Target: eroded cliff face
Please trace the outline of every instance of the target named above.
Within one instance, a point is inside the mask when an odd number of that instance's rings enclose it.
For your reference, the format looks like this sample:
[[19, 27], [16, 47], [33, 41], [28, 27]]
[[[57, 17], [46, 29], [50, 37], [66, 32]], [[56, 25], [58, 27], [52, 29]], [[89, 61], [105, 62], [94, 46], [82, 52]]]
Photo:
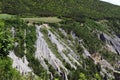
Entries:
[[[16, 50], [10, 51], [9, 55], [8, 55], [13, 61], [13, 67], [17, 69], [20, 73], [25, 75], [26, 74], [30, 73], [30, 72], [34, 74], [32, 75], [36, 75], [38, 74], [34, 71], [35, 69], [31, 66], [29, 65], [31, 61], [30, 62], [31, 57], [27, 55], [29, 54], [39, 61], [39, 65], [42, 65], [43, 68], [40, 69], [44, 69], [48, 72], [47, 73], [46, 75], [50, 75], [49, 79], [53, 79], [56, 77], [54, 73], [55, 72], [57, 72], [58, 76], [59, 76], [64, 80], [68, 80], [69, 78], [69, 74], [71, 74], [73, 70], [74, 71], [78, 70], [80, 68], [84, 70], [87, 70], [91, 68], [87, 68], [92, 64], [88, 65], [89, 64], [85, 63], [85, 59], [91, 59], [95, 66], [99, 64], [100, 69], [97, 70], [99, 74], [103, 77], [114, 78], [113, 72], [117, 71], [115, 69], [116, 67], [110, 63], [110, 62], [105, 59], [104, 58], [99, 52], [97, 53], [91, 54], [84, 44], [85, 44], [83, 40], [77, 36], [75, 34], [71, 29], [71, 34], [69, 34], [66, 31], [61, 28], [60, 28], [57, 30], [49, 26], [49, 24], [43, 24], [41, 25], [35, 25], [35, 32], [33, 32], [34, 33], [36, 34], [36, 40], [35, 40], [33, 47], [34, 45], [35, 50], [33, 53], [33, 55], [30, 51], [28, 54], [28, 49], [29, 47], [27, 41], [23, 40], [24, 48], [23, 55], [25, 56], [21, 57], [15, 55], [17, 54]], [[103, 41], [105, 45], [103, 46], [105, 49], [110, 51], [116, 54], [120, 55], [120, 39], [118, 36], [114, 35], [113, 36], [105, 34], [106, 33], [98, 33], [98, 39], [102, 40]], [[33, 31], [28, 29], [24, 29], [23, 32], [24, 32], [23, 36], [24, 38], [28, 37], [27, 33], [32, 33], [32, 32]], [[16, 34], [15, 26], [14, 28], [13, 26], [11, 30], [12, 32], [13, 38], [15, 38]], [[81, 51], [77, 52], [76, 47], [77, 46], [81, 47]], [[19, 44], [16, 40], [15, 44], [15, 48], [16, 47], [20, 46], [17, 44]], [[65, 36], [63, 37], [67, 37], [62, 39], [61, 34]], [[68, 36], [68, 34], [71, 38], [72, 39], [67, 38]], [[116, 61], [117, 66], [119, 66], [120, 66], [120, 63], [119, 65]], [[51, 68], [53, 68], [54, 71], [51, 71]], [[120, 59], [116, 58], [118, 62], [120, 61], [118, 60]], [[31, 42], [32, 40], [33, 36], [32, 38], [31, 36]], [[92, 74], [92, 69], [91, 72]], [[41, 73], [40, 71], [39, 73]], [[120, 67], [117, 67], [118, 68]], [[81, 71], [80, 72], [81, 74]]]
[[20, 70], [20, 73], [24, 75], [30, 72], [32, 72], [32, 69], [28, 66], [29, 62], [27, 60], [26, 56], [25, 56], [21, 58], [17, 57], [14, 52], [15, 51], [11, 51], [8, 56], [13, 60], [13, 66], [12, 64], [13, 68], [16, 68], [19, 72]]
[[101, 33], [99, 36], [100, 39], [106, 43], [106, 45], [110, 51], [111, 51], [119, 55], [120, 55], [120, 38], [116, 35], [114, 35], [114, 34], [110, 36], [104, 33]]

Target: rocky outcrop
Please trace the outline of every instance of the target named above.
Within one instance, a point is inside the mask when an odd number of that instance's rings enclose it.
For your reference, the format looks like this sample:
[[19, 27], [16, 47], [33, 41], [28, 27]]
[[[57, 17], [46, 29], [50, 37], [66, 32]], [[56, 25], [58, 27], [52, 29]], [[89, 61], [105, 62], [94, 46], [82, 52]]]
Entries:
[[[80, 67], [84, 67], [83, 66], [82, 64], [86, 65], [84, 66], [90, 66], [85, 64], [84, 63], [84, 61], [82, 62], [81, 57], [81, 55], [83, 59], [89, 58], [93, 60], [95, 64], [99, 63], [101, 68], [100, 74], [104, 77], [105, 76], [112, 78], [114, 78], [114, 77], [110, 72], [109, 74], [108, 70], [112, 71], [116, 71], [114, 69], [108, 61], [106, 60], [99, 54], [99, 56], [93, 56], [88, 50], [85, 46], [84, 40], [83, 40], [78, 37], [77, 37], [75, 33], [71, 31], [69, 35], [71, 38], [72, 36], [72, 40], [69, 40], [68, 35], [63, 29], [59, 28], [59, 30], [65, 37], [65, 39], [61, 39], [60, 33], [56, 32], [58, 30], [50, 30], [53, 29], [46, 24], [42, 24], [44, 25], [37, 25], [35, 26], [36, 30], [36, 34], [37, 40], [36, 38], [35, 46], [36, 50], [34, 54], [33, 52], [33, 57], [35, 57], [40, 63], [43, 67], [45, 69], [46, 69], [48, 74], [50, 74], [52, 80], [54, 78], [54, 74], [49, 70], [51, 66], [52, 66], [59, 75], [60, 76], [62, 76], [63, 80], [68, 80], [68, 75], [70, 72], [70, 68], [69, 70], [66, 66], [67, 63], [68, 65], [71, 69], [77, 70], [79, 66]], [[28, 65], [29, 63], [26, 56], [25, 57], [26, 53], [27, 55], [26, 42], [23, 41], [24, 45], [24, 53], [25, 53], [23, 57], [21, 58], [17, 57], [14, 53], [14, 51], [11, 51], [8, 56], [13, 60], [13, 67], [17, 69], [22, 74], [26, 74], [30, 72], [34, 72]], [[101, 33], [98, 35], [101, 40], [106, 43], [107, 49], [115, 53], [120, 54], [120, 39], [119, 37], [114, 35], [113, 36], [103, 33]], [[77, 45], [75, 44], [79, 45], [82, 50], [81, 54], [80, 56], [77, 50], [72, 49], [72, 48]], [[16, 28], [12, 27], [11, 31], [14, 39], [15, 36], [15, 29]], [[53, 51], [51, 47], [50, 46], [50, 45], [51, 44], [55, 45], [55, 49], [57, 49], [57, 53]], [[25, 28], [23, 33], [24, 33], [23, 37], [26, 38], [26, 32]], [[43, 33], [42, 31], [43, 27], [48, 33], [47, 35], [47, 33]], [[16, 42], [14, 42], [15, 46], [15, 47], [19, 44]], [[50, 44], [49, 44], [48, 43], [46, 39], [50, 39], [49, 40]], [[58, 54], [61, 57], [57, 57]], [[95, 54], [97, 53], [92, 53]]]
[[37, 39], [36, 44], [36, 49], [35, 56], [40, 62], [44, 68], [48, 71], [49, 71], [49, 70], [46, 63], [45, 63], [44, 59], [46, 59], [47, 60], [49, 64], [53, 66], [54, 69], [55, 67], [55, 70], [60, 74], [64, 72], [61, 71], [61, 67], [64, 71], [65, 75], [65, 80], [67, 80], [67, 77], [68, 71], [64, 66], [62, 63], [55, 55], [49, 48], [47, 43], [44, 39], [43, 37], [45, 36], [40, 32], [41, 26], [36, 26]]
[[17, 57], [14, 53], [14, 51], [10, 51], [9, 55], [8, 55], [13, 61], [13, 65], [12, 63], [13, 68], [15, 68], [19, 71], [20, 71], [21, 74], [24, 75], [30, 72], [32, 72], [32, 69], [28, 66], [29, 62], [27, 60], [26, 56], [25, 56], [22, 58]]
[[[75, 63], [78, 63], [76, 64], [80, 65], [78, 61], [76, 60], [77, 56], [77, 54], [76, 56], [74, 50], [73, 52], [71, 48], [67, 46], [64, 42], [59, 39], [50, 31], [48, 31], [51, 36], [48, 38], [52, 41], [51, 42], [57, 45], [58, 52], [59, 52], [63, 59], [66, 59], [64, 60], [72, 66], [70, 67], [74, 67], [72, 68], [76, 69], [76, 66], [73, 64]], [[65, 55], [64, 51], [69, 52]], [[71, 59], [74, 63], [72, 63], [69, 59], [69, 58]], [[66, 57], [69, 56], [69, 57], [70, 58]]]
[[106, 42], [106, 44], [110, 51], [111, 50], [113, 52], [118, 53], [116, 54], [120, 55], [120, 37], [119, 39], [116, 35], [110, 36], [104, 33], [101, 33], [99, 36], [99, 37], [102, 41]]

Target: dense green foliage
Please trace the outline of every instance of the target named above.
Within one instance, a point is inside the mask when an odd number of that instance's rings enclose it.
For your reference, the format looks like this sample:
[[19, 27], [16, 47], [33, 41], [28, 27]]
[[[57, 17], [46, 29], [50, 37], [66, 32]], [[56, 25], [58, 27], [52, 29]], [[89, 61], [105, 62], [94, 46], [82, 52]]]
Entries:
[[120, 19], [114, 19], [112, 20], [111, 20], [108, 22], [106, 24], [111, 27], [110, 30], [113, 30], [115, 34], [119, 35], [120, 33]]
[[12, 46], [13, 46], [12, 41], [13, 43], [13, 39], [11, 37], [13, 36], [8, 34], [12, 33], [10, 31], [10, 29], [6, 28], [5, 29], [5, 25], [4, 21], [1, 20], [0, 23], [0, 56], [6, 56], [7, 55], [9, 50], [11, 50]]
[[17, 80], [22, 80], [22, 78], [20, 74], [19, 75], [19, 71], [18, 73], [15, 69], [12, 68], [12, 60], [11, 62], [10, 58], [7, 57], [8, 54], [11, 49], [12, 51], [13, 45], [13, 40], [12, 35], [10, 29], [11, 28], [6, 28], [6, 22], [4, 20], [0, 20], [0, 66], [1, 64], [0, 69], [0, 80], [10, 80], [8, 79], [13, 80], [19, 79]]
[[[5, 22], [6, 25], [4, 26], [9, 29], [10, 29], [14, 28], [15, 32], [13, 35], [14, 35], [14, 42], [17, 42], [19, 44], [16, 46], [14, 46], [14, 50], [17, 56], [22, 57], [23, 57], [24, 53], [25, 46], [24, 45], [25, 38], [24, 33], [24, 29], [25, 29], [27, 25], [25, 23], [24, 24], [22, 20], [13, 18], [11, 19], [6, 19]], [[11, 33], [12, 35], [12, 32]]]
[[2, 2], [0, 0], [0, 14], [2, 11]]
[[19, 72], [14, 69], [13, 69], [11, 65], [12, 65], [12, 60], [11, 62], [10, 58], [4, 57], [0, 57], [0, 66], [1, 64], [0, 69], [0, 80], [23, 80], [21, 74], [20, 76]]
[[108, 3], [103, 2], [98, 0], [66, 0], [68, 1], [64, 0], [58, 0], [60, 1], [56, 0], [16, 0], [18, 1], [14, 0], [11, 1], [7, 0], [3, 0], [1, 1], [2, 3], [2, 13], [7, 13], [21, 15], [26, 15], [30, 16], [28, 15], [46, 16], [64, 16], [76, 19], [76, 20], [83, 21], [87, 18], [99, 19], [110, 18], [120, 18], [119, 12], [120, 14], [120, 8], [119, 6], [115, 6]]

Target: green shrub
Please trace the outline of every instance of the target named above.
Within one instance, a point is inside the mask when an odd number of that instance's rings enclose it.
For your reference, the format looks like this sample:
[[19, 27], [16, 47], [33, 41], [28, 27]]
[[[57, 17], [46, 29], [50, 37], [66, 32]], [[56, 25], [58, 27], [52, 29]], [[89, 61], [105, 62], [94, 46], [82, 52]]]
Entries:
[[9, 50], [11, 50], [13, 46], [13, 40], [12, 36], [10, 32], [10, 29], [7, 28], [6, 30], [4, 21], [0, 21], [0, 56], [4, 56], [8, 55]]
[[23, 78], [20, 74], [19, 72], [12, 68], [12, 60], [11, 62], [10, 58], [6, 57], [0, 57], [0, 66], [1, 64], [0, 69], [0, 80], [17, 80], [15, 79], [19, 80], [23, 80]]

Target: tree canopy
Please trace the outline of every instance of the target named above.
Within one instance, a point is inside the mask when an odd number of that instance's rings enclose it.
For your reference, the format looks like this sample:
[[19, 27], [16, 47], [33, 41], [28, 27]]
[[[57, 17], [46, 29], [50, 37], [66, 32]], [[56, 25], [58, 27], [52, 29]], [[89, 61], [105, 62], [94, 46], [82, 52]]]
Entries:
[[9, 34], [11, 34], [10, 29], [6, 29], [5, 26], [4, 20], [3, 22], [1, 19], [0, 24], [0, 55], [5, 56], [8, 54], [9, 50], [11, 50], [12, 46], [13, 46], [13, 42], [12, 35]]
[[46, 16], [60, 16], [58, 17], [62, 16], [74, 18], [74, 19], [79, 21], [85, 19], [85, 17], [94, 19], [98, 19], [113, 18], [120, 18], [120, 7], [118, 6], [112, 5], [108, 3], [97, 0], [66, 0], [68, 1], [64, 0], [58, 0], [60, 1], [56, 0], [11, 0], [13, 1], [7, 0], [2, 0], [2, 13], [16, 14], [19, 15], [29, 15]]

